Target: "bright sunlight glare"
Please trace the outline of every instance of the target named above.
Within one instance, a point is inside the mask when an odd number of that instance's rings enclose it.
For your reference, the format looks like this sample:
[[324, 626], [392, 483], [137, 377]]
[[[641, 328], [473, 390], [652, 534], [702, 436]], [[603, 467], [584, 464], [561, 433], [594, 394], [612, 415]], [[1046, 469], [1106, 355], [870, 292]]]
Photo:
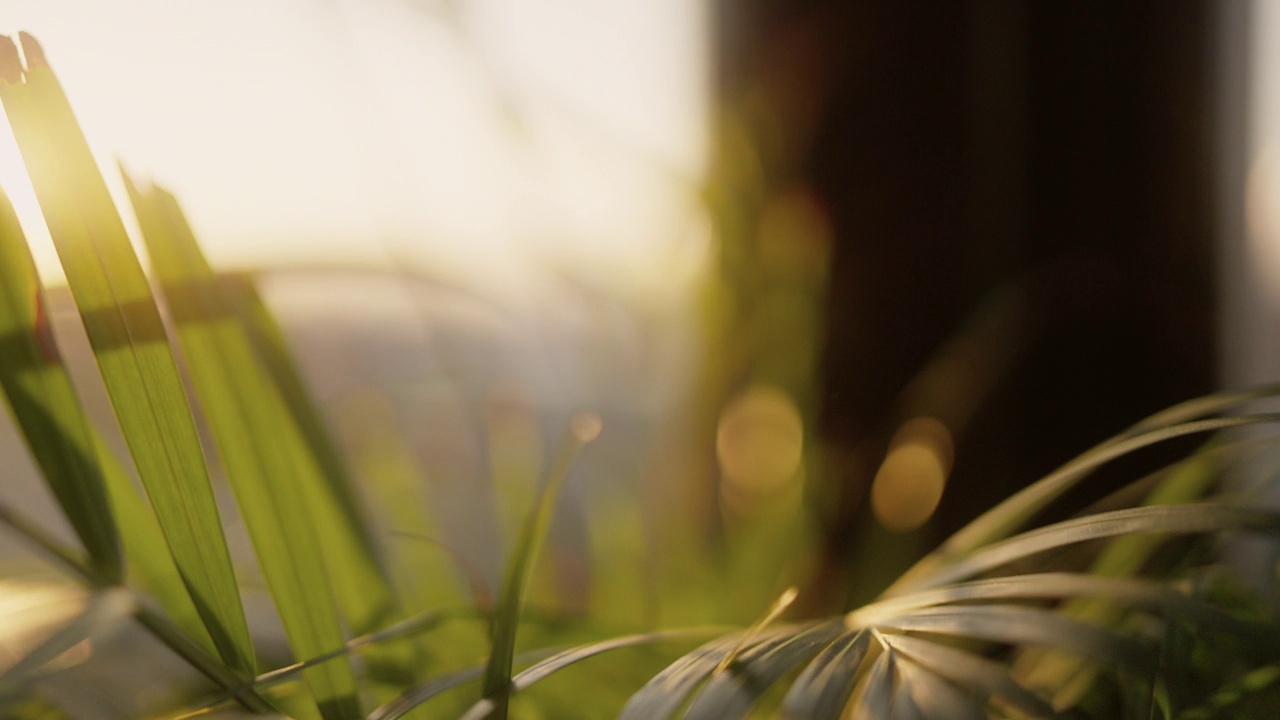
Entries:
[[[706, 6], [677, 0], [627, 0], [585, 8], [571, 0], [525, 3], [510, 0], [472, 0], [468, 3], [232, 0], [221, 3], [150, 0], [103, 3], [86, 0], [9, 0], [0, 32], [30, 31], [41, 40], [109, 177], [116, 161], [171, 188], [182, 202], [216, 265], [225, 267], [299, 263], [418, 266], [432, 273], [510, 290], [534, 281], [529, 275], [586, 274], [633, 291], [662, 291], [676, 264], [703, 257], [684, 248], [707, 231], [697, 194], [705, 165], [707, 113]], [[0, 140], [0, 178], [35, 240], [42, 274], [61, 277], [17, 158], [8, 129]]]

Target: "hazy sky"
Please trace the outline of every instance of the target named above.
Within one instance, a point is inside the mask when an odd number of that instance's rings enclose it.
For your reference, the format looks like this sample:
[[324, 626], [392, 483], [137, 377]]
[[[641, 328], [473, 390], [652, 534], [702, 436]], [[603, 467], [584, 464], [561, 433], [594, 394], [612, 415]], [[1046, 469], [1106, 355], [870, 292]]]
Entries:
[[[450, 275], [480, 276], [507, 289], [551, 262], [628, 288], [652, 285], [697, 254], [707, 230], [696, 198], [708, 140], [706, 7], [687, 0], [452, 0], [226, 0], [216, 3], [181, 0], [5, 0], [0, 32], [30, 31], [40, 39], [106, 169], [119, 157], [138, 174], [149, 175], [176, 192], [217, 264], [226, 266], [295, 261], [414, 262]], [[0, 181], [29, 218], [31, 202], [7, 128], [0, 135]], [[54, 276], [57, 265], [33, 223], [27, 223], [41, 249], [41, 271]]]

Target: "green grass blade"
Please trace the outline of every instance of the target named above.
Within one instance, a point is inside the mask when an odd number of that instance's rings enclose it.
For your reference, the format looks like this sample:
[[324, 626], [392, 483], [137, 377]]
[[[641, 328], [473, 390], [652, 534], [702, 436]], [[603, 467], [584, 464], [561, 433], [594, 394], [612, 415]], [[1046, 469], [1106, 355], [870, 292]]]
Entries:
[[[351, 632], [357, 635], [375, 634], [393, 622], [407, 618], [403, 604], [394, 591], [391, 572], [359, 499], [347, 465], [306, 388], [282, 332], [249, 276], [216, 276], [197, 241], [176, 198], [162, 188], [152, 187], [146, 195], [168, 230], [168, 245], [150, 249], [172, 257], [163, 270], [157, 262], [157, 273], [169, 273], [178, 284], [162, 280], [181, 329], [184, 307], [200, 313], [205, 305], [217, 315], [219, 323], [227, 312], [235, 317], [236, 346], [243, 345], [240, 336], [245, 334], [256, 360], [254, 372], [267, 374], [263, 382], [281, 396], [285, 409], [277, 423], [279, 446], [292, 455], [297, 482], [308, 498], [308, 507], [336, 599]], [[396, 678], [415, 677], [423, 662], [418, 646], [401, 643], [372, 647], [365, 654], [377, 699], [390, 695], [379, 681], [386, 673]]]
[[242, 674], [229, 668], [214, 655], [210, 654], [179, 627], [167, 616], [154, 611], [144, 604], [138, 610], [135, 617], [139, 624], [177, 655], [218, 687], [226, 691], [247, 710], [258, 712], [272, 711], [276, 709], [252, 689], [245, 689]]
[[367, 720], [398, 720], [423, 703], [446, 691], [482, 677], [484, 669], [481, 665], [437, 676], [415, 686], [376, 710], [369, 716]]
[[32, 37], [21, 35], [28, 66], [24, 71], [18, 67], [12, 41], [4, 38], [0, 48], [0, 95], [95, 354], [98, 366], [123, 434], [180, 573], [222, 658], [230, 667], [247, 674], [254, 673], [254, 654], [200, 443], [178, 370], [154, 300], [116, 209], [63, 91]]
[[546, 479], [515, 544], [506, 570], [502, 592], [493, 618], [493, 644], [483, 682], [483, 696], [494, 703], [490, 717], [499, 720], [506, 720], [511, 688], [511, 671], [517, 630], [525, 595], [526, 586], [532, 573], [534, 561], [545, 538], [559, 492], [570, 473], [573, 463], [584, 443], [595, 436], [580, 438], [577, 432], [572, 432], [552, 464]]
[[93, 574], [106, 584], [120, 581], [123, 571], [121, 544], [101, 473], [92, 456], [78, 450], [86, 446], [90, 425], [57, 350], [43, 308], [42, 292], [33, 260], [14, 211], [6, 195], [0, 189], [0, 387], [51, 492], [88, 553]]
[[[676, 630], [636, 634], [611, 639], [569, 649], [558, 653], [529, 667], [512, 678], [512, 693], [521, 692], [544, 679], [570, 666], [599, 655], [621, 649], [646, 645], [709, 634], [704, 630]], [[459, 720], [483, 720], [489, 717], [495, 706], [494, 700], [485, 698], [472, 706]]]
[[[381, 706], [368, 716], [367, 720], [397, 720], [407, 715], [420, 705], [449, 690], [482, 677], [485, 671], [485, 666], [476, 666], [437, 676], [408, 688], [391, 701]], [[537, 650], [519, 654], [515, 658], [515, 662], [530, 662], [540, 660], [555, 651]]]
[[[167, 299], [196, 392], [202, 404], [268, 586], [296, 657], [308, 659], [345, 646], [337, 605], [330, 584], [331, 574], [322, 555], [317, 520], [328, 519], [315, 477], [305, 472], [305, 450], [280, 396], [254, 354], [248, 338], [217, 285], [211, 269], [195, 248], [195, 240], [170, 195], [154, 189], [144, 193], [126, 177], [126, 183], [155, 271]], [[347, 657], [309, 668], [303, 674], [324, 717], [336, 720], [360, 715], [356, 680]]]
[[[374, 632], [389, 620], [404, 615], [397, 611], [388, 571], [374, 532], [361, 505], [345, 459], [325, 426], [321, 413], [306, 388], [283, 333], [258, 292], [252, 279], [245, 277], [234, 283], [224, 282], [223, 287], [231, 296], [231, 302], [274, 386], [282, 395], [290, 417], [300, 431], [306, 456], [302, 459], [323, 482], [322, 494], [328, 499], [323, 509], [326, 514], [318, 522], [327, 529], [321, 538], [326, 554], [333, 564], [339, 602], [354, 631], [358, 633]], [[204, 257], [193, 241], [189, 251], [200, 260]], [[180, 213], [170, 197], [171, 211]]]
[[15, 534], [62, 565], [64, 570], [70, 571], [80, 579], [93, 582], [94, 578], [83, 555], [74, 548], [67, 546], [58, 539], [49, 534], [42, 526], [11, 507], [0, 504], [0, 524], [6, 527]]
[[581, 646], [566, 650], [533, 665], [514, 676], [512, 681], [514, 691], [522, 691], [569, 666], [598, 655], [620, 649], [709, 635], [712, 632], [723, 632], [721, 628], [715, 631], [705, 630], [682, 630], [660, 631], [630, 635]]
[[[216, 648], [185, 587], [151, 509], [133, 486], [132, 480], [111, 454], [92, 427], [88, 432], [95, 447], [83, 447], [83, 437], [73, 437], [44, 412], [40, 399], [25, 400], [28, 415], [36, 417], [35, 423], [48, 431], [51, 440], [69, 460], [83, 466], [93, 466], [95, 455], [106, 486], [111, 515], [118, 523], [128, 569], [136, 575], [141, 584], [185, 631], [207, 652], [216, 654]], [[104, 576], [91, 565], [85, 566], [81, 559], [62, 555], [73, 569], [95, 582], [101, 582]], [[45, 547], [56, 555], [61, 554], [55, 549]], [[13, 520], [7, 514], [0, 521]]]
[[49, 327], [38, 322], [38, 283], [31, 257], [7, 199], [0, 192], [0, 382], [44, 474], [69, 521], [87, 549], [91, 563], [90, 572], [108, 583], [122, 579], [121, 550], [146, 587], [191, 636], [211, 653], [217, 651], [184, 586], [152, 512], [134, 488], [131, 479], [107, 449], [85, 415]]
[[428, 632], [435, 629], [449, 620], [465, 617], [474, 620], [473, 614], [468, 610], [457, 613], [447, 613], [440, 611], [429, 611], [399, 622], [376, 633], [353, 638], [341, 648], [321, 655], [267, 672], [252, 680], [227, 689], [224, 693], [207, 700], [201, 706], [192, 708], [187, 711], [192, 717], [211, 711], [223, 703], [236, 698], [238, 694], [265, 689], [290, 681], [311, 667], [332, 661], [333, 659], [357, 653], [366, 654], [369, 648], [378, 644]]
[[131, 576], [136, 576], [136, 581], [186, 634], [207, 653], [216, 656], [218, 651], [184, 583], [152, 509], [138, 492], [131, 477], [96, 431], [90, 430], [94, 450], [99, 460], [113, 513], [119, 523], [126, 561]]

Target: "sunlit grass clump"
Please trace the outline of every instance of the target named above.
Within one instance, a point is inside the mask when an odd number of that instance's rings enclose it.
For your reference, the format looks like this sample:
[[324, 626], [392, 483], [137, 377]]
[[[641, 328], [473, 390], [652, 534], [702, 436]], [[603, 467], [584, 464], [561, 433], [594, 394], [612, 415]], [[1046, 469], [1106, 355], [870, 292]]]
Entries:
[[[164, 189], [123, 174], [152, 274], [148, 278], [57, 79], [36, 42], [24, 33], [19, 44], [0, 38], [0, 94], [87, 335], [129, 458], [117, 458], [83, 408], [48, 320], [45, 295], [15, 211], [0, 195], [0, 388], [40, 472], [78, 541], [68, 546], [15, 507], [0, 507], [0, 521], [46, 553], [87, 591], [72, 612], [45, 618], [51, 630], [0, 665], [0, 716], [20, 718], [63, 717], [59, 698], [47, 695], [43, 679], [67, 670], [94, 640], [125, 625], [158, 640], [205, 679], [132, 711], [149, 717], [181, 717], [226, 710], [326, 718], [569, 716], [587, 718], [945, 718], [1081, 716], [1148, 718], [1274, 717], [1280, 705], [1280, 626], [1273, 611], [1218, 562], [1220, 544], [1228, 535], [1280, 533], [1280, 514], [1243, 495], [1230, 499], [1212, 494], [1225, 479], [1238, 484], [1276, 442], [1271, 435], [1221, 436], [1181, 463], [1158, 471], [1070, 518], [1037, 528], [1034, 524], [1100, 465], [1172, 438], [1254, 426], [1270, 433], [1280, 417], [1239, 410], [1278, 388], [1198, 399], [1143, 421], [999, 504], [924, 558], [874, 602], [836, 617], [810, 620], [787, 616], [798, 591], [790, 589], [748, 629], [657, 629], [619, 636], [587, 619], [549, 621], [525, 610], [537, 560], [561, 488], [578, 453], [602, 432], [600, 417], [581, 412], [566, 431], [511, 546], [502, 585], [472, 605], [431, 605], [405, 589], [387, 529], [377, 525], [309, 395], [281, 331], [251, 281], [232, 282], [210, 267], [176, 199]], [[734, 405], [713, 444], [741, 493], [765, 493], [798, 471], [804, 439], [799, 413], [783, 398], [760, 390]], [[950, 438], [924, 419], [896, 442], [872, 498], [881, 517], [912, 528], [928, 519], [943, 490], [951, 459]], [[213, 466], [223, 470], [294, 663], [268, 660], [247, 619], [245, 570], [234, 562], [215, 495]], [[626, 671], [593, 678], [589, 659], [642, 646], [687, 647], [705, 643], [613, 699], [601, 686], [629, 681]], [[906, 502], [890, 491], [919, 476], [927, 480]], [[196, 414], [206, 420], [213, 442], [206, 450], [197, 431]], [[530, 634], [550, 647], [525, 651], [517, 637]], [[761, 440], [751, 429], [761, 424], [783, 428]], [[543, 680], [548, 693], [521, 704]], [[424, 584], [458, 584], [444, 573]], [[636, 668], [653, 659], [628, 654]], [[471, 634], [441, 630], [461, 623]]]

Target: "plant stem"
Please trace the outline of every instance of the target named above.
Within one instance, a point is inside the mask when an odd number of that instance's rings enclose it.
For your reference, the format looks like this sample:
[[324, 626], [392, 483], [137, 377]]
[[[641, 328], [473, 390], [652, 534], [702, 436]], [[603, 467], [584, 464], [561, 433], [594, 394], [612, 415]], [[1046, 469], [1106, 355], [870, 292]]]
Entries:
[[180, 628], [164, 615], [150, 608], [140, 606], [135, 616], [138, 622], [167, 647], [208, 679], [230, 695], [246, 709], [257, 713], [274, 710], [266, 700], [253, 691], [251, 683], [246, 683], [223, 664], [212, 657], [188, 637]]
[[8, 507], [0, 505], [0, 521], [60, 562], [60, 563], [90, 584], [95, 586], [100, 584], [100, 580], [88, 568], [82, 556], [74, 550], [54, 538], [34, 522]]
[[[139, 623], [161, 642], [195, 669], [238, 701], [245, 709], [256, 712], [273, 710], [269, 704], [226, 667], [210, 656], [169, 619], [155, 610], [140, 605], [135, 614]], [[92, 588], [103, 589], [112, 585], [92, 572], [83, 556], [53, 537], [37, 524], [11, 508], [0, 505], [0, 523], [4, 524], [55, 559]]]

